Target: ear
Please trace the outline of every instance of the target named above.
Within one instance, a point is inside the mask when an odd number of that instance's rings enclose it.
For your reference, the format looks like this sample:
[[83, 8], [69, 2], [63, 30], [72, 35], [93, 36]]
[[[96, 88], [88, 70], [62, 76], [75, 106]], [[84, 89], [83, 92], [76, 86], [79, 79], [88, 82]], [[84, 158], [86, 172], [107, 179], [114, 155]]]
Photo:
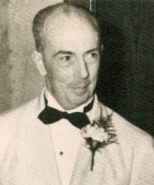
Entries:
[[32, 59], [36, 66], [41, 76], [46, 76], [47, 75], [47, 71], [46, 71], [42, 56], [43, 55], [39, 52], [35, 51], [33, 51], [32, 56], [31, 54]]
[[102, 43], [101, 46], [101, 51], [103, 51], [104, 47]]

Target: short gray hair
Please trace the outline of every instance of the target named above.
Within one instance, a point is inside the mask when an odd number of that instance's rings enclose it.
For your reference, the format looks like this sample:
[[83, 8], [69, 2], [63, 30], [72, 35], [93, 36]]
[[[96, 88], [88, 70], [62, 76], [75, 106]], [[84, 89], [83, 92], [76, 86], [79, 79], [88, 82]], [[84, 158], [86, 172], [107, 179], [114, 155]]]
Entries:
[[33, 26], [32, 28], [33, 34], [35, 41], [35, 46], [37, 50], [39, 52], [43, 50], [43, 30], [45, 22], [49, 16], [51, 16], [55, 11], [59, 11], [59, 12], [64, 14], [65, 15], [69, 15], [72, 13], [76, 15], [81, 16], [86, 20], [87, 20], [90, 25], [97, 31], [98, 35], [100, 35], [100, 29], [98, 20], [96, 18], [91, 12], [84, 8], [76, 4], [72, 3], [57, 3], [59, 4], [52, 5], [45, 8], [39, 11], [35, 16], [33, 20]]

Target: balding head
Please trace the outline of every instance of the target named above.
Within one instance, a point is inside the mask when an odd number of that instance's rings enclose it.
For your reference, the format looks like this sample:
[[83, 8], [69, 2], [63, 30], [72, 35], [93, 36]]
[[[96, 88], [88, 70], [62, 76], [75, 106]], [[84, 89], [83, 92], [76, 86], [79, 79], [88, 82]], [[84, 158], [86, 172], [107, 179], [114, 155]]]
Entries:
[[92, 15], [82, 8], [75, 5], [70, 4], [60, 3], [60, 4], [48, 7], [42, 10], [38, 13], [34, 19], [33, 26], [33, 30], [36, 46], [37, 51], [34, 51], [32, 57], [41, 75], [45, 76], [46, 81], [46, 85], [49, 91], [55, 98], [62, 107], [67, 110], [72, 109], [79, 106], [87, 101], [93, 96], [94, 90], [97, 80], [100, 56], [99, 50], [100, 48], [100, 42], [99, 38], [98, 25], [96, 19]]
[[[100, 32], [98, 23], [94, 15], [93, 15], [87, 10], [77, 5], [70, 3], [61, 3], [51, 6], [49, 6], [39, 11], [36, 15], [33, 21], [33, 33], [35, 41], [35, 44], [37, 51], [41, 52], [43, 50], [45, 42], [46, 42], [46, 38], [49, 26], [50, 26], [50, 30], [60, 29], [60, 26], [58, 29], [57, 26], [59, 22], [59, 26], [62, 24], [67, 24], [71, 18], [72, 21], [73, 20], [78, 20], [81, 24], [81, 22], [86, 24], [91, 28], [97, 32], [99, 37]], [[56, 28], [54, 22], [57, 22], [56, 24]]]

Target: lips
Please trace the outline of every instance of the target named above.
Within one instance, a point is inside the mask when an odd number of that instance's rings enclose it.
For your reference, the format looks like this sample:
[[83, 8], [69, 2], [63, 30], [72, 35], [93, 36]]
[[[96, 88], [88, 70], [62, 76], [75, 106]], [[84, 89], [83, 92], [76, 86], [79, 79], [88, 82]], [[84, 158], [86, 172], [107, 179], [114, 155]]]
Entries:
[[75, 88], [73, 89], [78, 88], [86, 88], [88, 85], [89, 87], [90, 81], [83, 81], [85, 82], [81, 81], [83, 82], [77, 82], [69, 84], [70, 89], [71, 88]]
[[88, 87], [90, 85], [88, 84], [84, 84], [86, 85], [81, 85], [71, 86], [72, 89], [84, 89]]
[[76, 93], [80, 93], [78, 94], [82, 93], [81, 94], [86, 92], [87, 90], [87, 88], [86, 87], [82, 88], [76, 87], [78, 88], [72, 88], [72, 92], [73, 91]]
[[87, 91], [88, 89], [89, 84], [83, 84], [85, 85], [80, 85], [72, 86], [71, 88], [72, 92], [76, 94], [77, 96], [81, 96], [87, 92], [89, 91]]

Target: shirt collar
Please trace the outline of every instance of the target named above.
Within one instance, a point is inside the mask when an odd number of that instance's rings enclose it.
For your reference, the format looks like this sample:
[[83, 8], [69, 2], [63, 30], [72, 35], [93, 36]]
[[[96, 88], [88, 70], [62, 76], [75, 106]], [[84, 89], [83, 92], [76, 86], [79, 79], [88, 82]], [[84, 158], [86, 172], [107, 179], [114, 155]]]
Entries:
[[[102, 113], [102, 110], [105, 114], [104, 107], [100, 102], [99, 102], [96, 94], [94, 94], [94, 101], [93, 105], [92, 110], [87, 113], [87, 115], [92, 123], [93, 119], [94, 120], [99, 118]], [[47, 90], [46, 86], [45, 89], [44, 87], [41, 93], [39, 104], [38, 114], [45, 108], [45, 104], [44, 99], [45, 93]], [[73, 112], [74, 111], [79, 111], [80, 108], [81, 111], [79, 112], [83, 112], [84, 105], [85, 106], [89, 103], [90, 103], [91, 100], [88, 100], [86, 103], [72, 110], [69, 110]], [[62, 108], [59, 110], [65, 111], [60, 105], [58, 105]], [[54, 97], [48, 92], [51, 97], [53, 97], [54, 100]], [[51, 100], [50, 100], [51, 102], [53, 101]], [[56, 107], [55, 107], [56, 109], [58, 108]], [[70, 111], [69, 113], [71, 113]]]

